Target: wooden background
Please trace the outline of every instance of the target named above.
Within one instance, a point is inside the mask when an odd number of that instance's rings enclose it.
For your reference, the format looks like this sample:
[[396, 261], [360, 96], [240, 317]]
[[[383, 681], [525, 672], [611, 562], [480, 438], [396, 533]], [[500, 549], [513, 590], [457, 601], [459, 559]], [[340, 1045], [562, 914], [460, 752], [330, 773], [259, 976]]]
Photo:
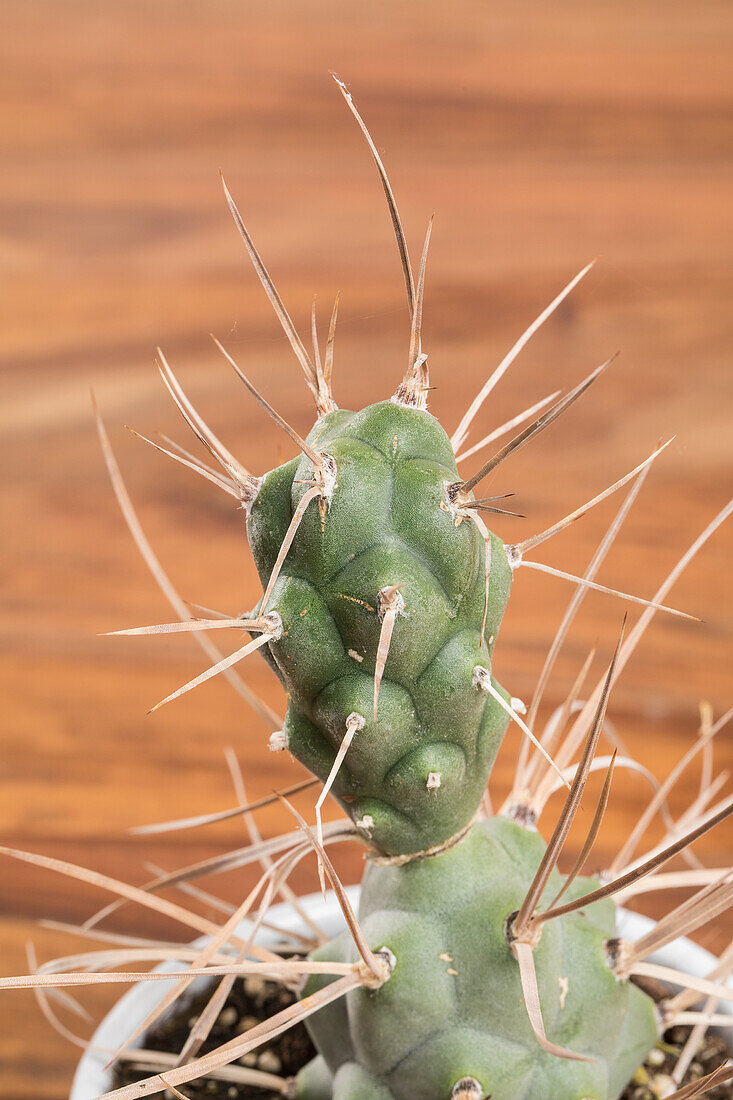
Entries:
[[[324, 327], [334, 292], [342, 291], [334, 386], [340, 404], [355, 407], [391, 394], [407, 360], [408, 329], [400, 271], [379, 184], [362, 140], [327, 73], [334, 68], [348, 79], [388, 164], [415, 256], [430, 212], [436, 212], [425, 309], [425, 341], [432, 368], [432, 409], [451, 429], [493, 365], [565, 282], [596, 253], [601, 262], [521, 357], [480, 417], [483, 432], [557, 387], [568, 387], [617, 348], [623, 353], [611, 371], [567, 418], [502, 468], [496, 491], [514, 490], [526, 518], [497, 525], [507, 541], [538, 530], [634, 466], [663, 437], [676, 433], [599, 579], [647, 595], [727, 498], [731, 484], [731, 58], [733, 15], [726, 2], [470, 2], [170, 0], [139, 2], [5, 0], [0, 39], [0, 182], [2, 535], [0, 840], [142, 882], [146, 860], [171, 868], [240, 843], [241, 822], [146, 841], [125, 836], [129, 826], [232, 805], [222, 748], [237, 747], [252, 796], [302, 775], [299, 766], [266, 752], [264, 727], [220, 680], [149, 718], [148, 707], [205, 666], [190, 639], [101, 639], [99, 632], [171, 617], [133, 547], [112, 497], [95, 438], [88, 391], [94, 385], [145, 528], [185, 599], [237, 613], [253, 602], [257, 590], [239, 516], [224, 497], [126, 435], [123, 424], [186, 436], [152, 366], [153, 347], [160, 341], [200, 410], [248, 467], [260, 472], [292, 453], [211, 347], [208, 333], [217, 332], [279, 409], [304, 433], [311, 419], [310, 400], [225, 209], [216, 172], [222, 168], [285, 299], [303, 330], [316, 290]], [[642, 759], [664, 775], [696, 734], [698, 700], [709, 699], [718, 715], [732, 702], [731, 529], [720, 531], [674, 589], [673, 602], [705, 619], [699, 626], [659, 617], [613, 694], [611, 716]], [[102, 896], [49, 873], [5, 860], [0, 875], [2, 972], [25, 971], [24, 942], [32, 935], [42, 957], [71, 950], [77, 941], [36, 928], [39, 917], [82, 920]], [[49, 1031], [29, 994], [0, 998], [0, 1076], [4, 1100], [63, 1100], [78, 1053]], [[521, 574], [517, 581], [495, 660], [500, 679], [526, 699], [570, 592], [561, 581]], [[546, 700], [556, 705], [594, 640], [599, 642], [598, 672], [613, 646], [623, 608], [613, 599], [589, 597]], [[615, 507], [609, 503], [538, 553], [538, 559], [582, 571]], [[596, 858], [601, 865], [629, 829], [646, 791], [635, 778], [620, 774]], [[182, 936], [182, 930], [128, 907], [115, 926]], [[256, 690], [277, 704], [277, 689], [265, 665], [253, 657], [245, 672]], [[733, 830], [724, 828], [699, 847], [714, 866], [730, 855]], [[518, 738], [512, 732], [497, 764], [496, 789], [506, 790]], [[240, 897], [245, 877], [231, 874], [211, 884], [229, 898]], [[719, 950], [732, 931], [723, 921], [697, 938]], [[338, 852], [346, 878], [358, 875], [360, 854]], [[720, 768], [733, 765], [730, 735], [716, 749]], [[680, 786], [678, 807], [697, 790], [695, 769]], [[260, 818], [268, 834], [283, 824], [279, 813]], [[297, 885], [313, 888], [312, 866]]]

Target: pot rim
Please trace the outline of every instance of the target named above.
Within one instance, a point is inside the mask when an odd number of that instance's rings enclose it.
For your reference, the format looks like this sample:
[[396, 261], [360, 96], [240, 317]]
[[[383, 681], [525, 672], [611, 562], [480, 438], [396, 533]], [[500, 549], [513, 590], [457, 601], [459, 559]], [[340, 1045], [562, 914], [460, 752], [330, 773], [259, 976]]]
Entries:
[[[118, 1001], [102, 1021], [92, 1037], [91, 1045], [111, 1052], [119, 1047], [142, 1019], [160, 1002], [167, 991], [167, 982], [134, 984]], [[650, 961], [675, 968], [696, 977], [706, 977], [718, 961], [714, 955], [685, 937], [681, 937], [650, 957]], [[88, 1050], [81, 1058], [74, 1077], [69, 1100], [94, 1100], [112, 1087], [111, 1074], [105, 1068], [108, 1055]], [[332, 937], [344, 930], [345, 924], [334, 894], [329, 890], [324, 900], [320, 893], [309, 894], [300, 899], [303, 909]], [[619, 907], [617, 914], [619, 936], [630, 941], [638, 940], [655, 926], [651, 918]], [[288, 903], [281, 903], [270, 910], [269, 917], [285, 930], [306, 934], [310, 931]], [[277, 940], [276, 933], [264, 927], [258, 935], [258, 943], [264, 946]], [[353, 907], [358, 906], [359, 886], [351, 886], [345, 890]], [[157, 970], [179, 970], [179, 964], [172, 962], [160, 965]], [[733, 1016], [733, 1005], [723, 1003], [717, 1011]], [[192, 982], [192, 988], [200, 987], [210, 979], [198, 978]], [[250, 925], [244, 921], [239, 934], [246, 935]], [[206, 942], [206, 936], [194, 941], [197, 945]]]

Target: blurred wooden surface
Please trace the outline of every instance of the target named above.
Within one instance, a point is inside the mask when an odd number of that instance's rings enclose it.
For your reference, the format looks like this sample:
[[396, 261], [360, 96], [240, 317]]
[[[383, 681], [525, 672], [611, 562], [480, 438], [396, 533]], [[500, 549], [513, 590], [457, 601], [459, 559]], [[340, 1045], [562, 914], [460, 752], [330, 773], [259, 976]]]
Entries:
[[[366, 149], [327, 72], [334, 68], [346, 77], [386, 159], [415, 257], [429, 213], [436, 212], [425, 308], [425, 341], [432, 368], [432, 409], [451, 430], [490, 369], [570, 276], [597, 253], [602, 261], [516, 363], [483, 413], [473, 438], [555, 388], [567, 387], [619, 347], [618, 364], [568, 417], [502, 469], [496, 491], [516, 490], [525, 519], [497, 525], [507, 540], [538, 530], [636, 464], [661, 438], [676, 433], [599, 579], [646, 596], [730, 494], [731, 478], [731, 58], [733, 15], [727, 3], [627, 2], [371, 3], [157, 0], [156, 4], [5, 0], [0, 45], [0, 244], [2, 527], [2, 694], [0, 840], [141, 882], [146, 860], [171, 868], [240, 842], [241, 823], [145, 841], [125, 837], [127, 827], [232, 804], [222, 747], [236, 746], [253, 796], [300, 776], [300, 768], [266, 752], [264, 729], [221, 679], [149, 718], [147, 708], [204, 666], [189, 639], [101, 639], [102, 630], [169, 619], [169, 610], [140, 562], [116, 509], [95, 439], [87, 390], [94, 385], [145, 528], [185, 598], [236, 613], [253, 602], [257, 588], [238, 513], [207, 487], [128, 437], [122, 425], [186, 436], [151, 363], [160, 341], [200, 410], [248, 467], [262, 471], [291, 452], [214, 352], [207, 333], [218, 333], [292, 424], [305, 433], [312, 412], [298, 369], [251, 270], [222, 199], [216, 171], [223, 170], [288, 306], [305, 332], [313, 291], [325, 326], [334, 292], [341, 291], [335, 384], [337, 401], [351, 408], [391, 394], [405, 365], [408, 331], [399, 266], [379, 185]], [[698, 700], [709, 699], [718, 715], [731, 703], [731, 528], [717, 534], [673, 591], [672, 602], [703, 617], [700, 626], [659, 617], [613, 694], [612, 718], [641, 758], [663, 776], [695, 736]], [[0, 878], [4, 974], [25, 970], [24, 940], [33, 935], [42, 957], [72, 949], [73, 939], [35, 928], [38, 918], [82, 920], [101, 896], [56, 876], [6, 860]], [[78, 1053], [48, 1030], [29, 994], [4, 994], [0, 1000], [0, 1072], [3, 1100], [63, 1100]], [[516, 695], [527, 697], [570, 592], [559, 580], [520, 575], [497, 649], [497, 673]], [[557, 704], [591, 644], [599, 642], [598, 672], [613, 646], [623, 607], [601, 596], [588, 598], [546, 700]], [[611, 502], [545, 547], [539, 559], [581, 571], [614, 510]], [[644, 785], [624, 774], [617, 781], [596, 861], [613, 853], [638, 813]], [[276, 705], [279, 697], [265, 664], [253, 658], [244, 670], [252, 686]], [[714, 865], [730, 858], [732, 831], [724, 828], [699, 848]], [[185, 934], [128, 907], [115, 926]], [[497, 764], [496, 788], [505, 791], [518, 741], [512, 732]], [[718, 951], [732, 932], [728, 921], [697, 937]], [[233, 874], [215, 883], [225, 897], [239, 897], [245, 881]], [[678, 790], [677, 807], [694, 796], [699, 775], [693, 768]], [[358, 875], [360, 855], [338, 852], [346, 877]], [[733, 766], [729, 734], [716, 748], [719, 767]], [[261, 828], [274, 832], [283, 818], [267, 812]], [[313, 887], [312, 867], [297, 885]]]

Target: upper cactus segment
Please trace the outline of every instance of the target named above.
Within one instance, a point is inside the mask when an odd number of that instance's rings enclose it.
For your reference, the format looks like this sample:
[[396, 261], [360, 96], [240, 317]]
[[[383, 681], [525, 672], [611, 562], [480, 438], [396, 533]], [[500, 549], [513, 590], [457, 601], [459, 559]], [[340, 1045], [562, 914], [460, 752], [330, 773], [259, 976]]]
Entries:
[[[329, 775], [352, 714], [362, 717], [332, 789], [376, 847], [387, 854], [416, 853], [441, 844], [466, 827], [477, 809], [507, 722], [503, 708], [476, 682], [475, 667], [490, 669], [493, 646], [509, 594], [511, 572], [501, 540], [489, 534], [490, 566], [486, 601], [485, 544], [481, 530], [452, 502], [450, 488], [460, 481], [449, 439], [434, 417], [424, 410], [383, 401], [355, 413], [339, 410], [319, 418], [306, 441], [332, 470], [332, 483], [321, 493], [312, 491], [317, 472], [310, 457], [297, 458], [265, 475], [248, 517], [249, 540], [267, 598], [259, 613], [278, 614], [283, 632], [267, 646], [290, 698], [285, 730], [291, 752], [323, 781]], [[297, 510], [312, 492], [278, 573], [275, 566]], [[385, 662], [385, 624], [392, 628]], [[384, 666], [377, 700], [374, 686]]]
[[[478, 806], [509, 715], [539, 744], [492, 679], [491, 654], [508, 595], [511, 572], [523, 564], [608, 592], [596, 583], [523, 559], [523, 553], [566, 526], [638, 473], [653, 457], [550, 529], [506, 549], [484, 524], [485, 512], [503, 512], [492, 497], [474, 498], [473, 492], [500, 463], [551, 424], [584, 393], [610, 360], [553, 404], [551, 395], [464, 451], [468, 431], [484, 401], [523, 346], [590, 268], [584, 268], [525, 331], [483, 386], [450, 439], [426, 409], [429, 374], [421, 333], [426, 266], [432, 227], [431, 218], [415, 279], [394, 195], [378, 152], [344, 84], [338, 84], [368, 143], [383, 185], [403, 269], [411, 323], [407, 368], [393, 398], [355, 413], [338, 410], [331, 389], [338, 296], [332, 314], [323, 359], [320, 352], [315, 304], [312, 317], [312, 356], [301, 338], [225, 184], [226, 199], [263, 288], [298, 359], [319, 418], [304, 441], [260, 393], [217, 339], [215, 343], [261, 406], [300, 448], [301, 456], [258, 479], [247, 471], [202, 420], [160, 352], [161, 375], [185, 420], [221, 468], [215, 470], [179, 449], [159, 448], [242, 502], [264, 593], [254, 618], [164, 624], [128, 633], [241, 628], [259, 635], [224, 658], [203, 636], [198, 638], [216, 663], [156, 705], [155, 710], [221, 672], [231, 678], [233, 666], [258, 648], [273, 662], [289, 694], [286, 725], [242, 683], [235, 679], [239, 691], [274, 730], [272, 748], [289, 747], [325, 784], [315, 810], [320, 831], [320, 804], [331, 788], [375, 847], [390, 855], [414, 855], [442, 845], [467, 827]], [[526, 426], [464, 481], [458, 476], [456, 463], [522, 423]], [[542, 745], [537, 746], [558, 772]]]
[[[298, 360], [315, 401], [318, 420], [305, 441], [262, 396], [218, 340], [214, 341], [256, 400], [299, 447], [303, 456], [259, 478], [249, 474], [203, 421], [160, 352], [161, 375], [184, 418], [221, 469], [212, 469], [181, 450], [157, 447], [242, 502], [264, 593], [254, 618], [190, 622], [174, 629], [244, 628], [258, 635], [226, 658], [199, 636], [215, 664], [157, 704], [155, 710], [221, 672], [231, 677], [233, 666], [258, 648], [273, 662], [290, 696], [285, 728], [245, 685], [237, 682], [240, 692], [274, 729], [272, 748], [289, 747], [326, 785], [315, 812], [331, 788], [369, 839], [387, 855], [411, 855], [439, 846], [462, 832], [476, 812], [509, 715], [535, 740], [492, 679], [491, 654], [510, 588], [511, 571], [522, 559], [486, 529], [483, 514], [504, 511], [494, 506], [495, 496], [474, 500], [473, 491], [502, 460], [552, 422], [589, 386], [601, 368], [533, 421], [467, 480], [460, 479], [455, 464], [474, 416], [522, 346], [585, 272], [578, 275], [514, 346], [479, 393], [451, 440], [426, 409], [429, 375], [421, 333], [426, 266], [432, 226], [430, 219], [415, 279], [394, 195], [378, 152], [345, 86], [338, 85], [366, 138], [382, 182], [402, 264], [410, 317], [408, 365], [392, 399], [355, 413], [338, 410], [331, 388], [338, 297], [334, 306], [323, 359], [320, 352], [314, 301], [310, 356], [224, 183], [227, 202], [258, 276]], [[548, 397], [471, 448], [471, 454], [547, 405]], [[167, 632], [172, 624], [162, 624], [150, 631]]]
[[[535, 539], [508, 548], [484, 526], [486, 512], [502, 512], [494, 497], [473, 498], [474, 489], [503, 461], [558, 418], [606, 368], [606, 363], [548, 408], [549, 397], [490, 434], [462, 455], [466, 457], [518, 424], [526, 426], [464, 481], [455, 467], [472, 422], [494, 385], [530, 337], [589, 269], [578, 274], [514, 345], [481, 389], [451, 439], [426, 410], [429, 374], [421, 333], [426, 266], [432, 226], [430, 219], [415, 279], [393, 193], [378, 152], [346, 88], [338, 83], [367, 140], [386, 196], [403, 269], [411, 323], [407, 368], [393, 398], [355, 413], [338, 410], [331, 389], [338, 297], [333, 308], [324, 357], [320, 355], [315, 304], [312, 319], [312, 354], [307, 350], [225, 185], [226, 199], [258, 276], [298, 360], [315, 401], [318, 420], [305, 441], [262, 396], [218, 340], [214, 341], [256, 400], [300, 448], [301, 456], [258, 479], [245, 470], [197, 413], [161, 353], [161, 374], [185, 420], [222, 469], [218, 471], [167, 448], [160, 448], [242, 502], [265, 594], [253, 619], [186, 622], [181, 629], [243, 628], [259, 635], [156, 704], [157, 708], [231, 667], [258, 648], [273, 662], [290, 696], [285, 728], [275, 732], [272, 748], [289, 747], [326, 785], [316, 808], [318, 824], [322, 800], [331, 788], [375, 847], [390, 855], [420, 854], [455, 837], [468, 825], [478, 806], [509, 715], [537, 742], [491, 677], [491, 653], [507, 600], [512, 570], [524, 563], [521, 555], [620, 486], [639, 469]], [[272, 713], [242, 684], [240, 691], [272, 723]], [[592, 582], [561, 573], [562, 577], [595, 587]]]

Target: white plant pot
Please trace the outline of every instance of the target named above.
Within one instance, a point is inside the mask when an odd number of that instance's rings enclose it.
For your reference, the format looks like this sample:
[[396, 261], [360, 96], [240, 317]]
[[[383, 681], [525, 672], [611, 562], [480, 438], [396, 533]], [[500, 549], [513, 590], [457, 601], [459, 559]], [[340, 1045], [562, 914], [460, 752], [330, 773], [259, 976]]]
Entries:
[[[130, 989], [103, 1020], [92, 1039], [92, 1046], [109, 1051], [119, 1048], [136, 1027], [164, 996], [169, 987], [167, 982], [140, 983]], [[680, 938], [652, 956], [650, 961], [675, 968], [696, 977], [706, 977], [718, 961], [712, 954], [685, 938]], [[111, 1074], [105, 1069], [106, 1055], [87, 1052], [81, 1059], [72, 1085], [70, 1100], [94, 1100], [112, 1088]], [[338, 935], [345, 927], [339, 907], [333, 895], [328, 893], [325, 901], [320, 894], [311, 894], [302, 899], [303, 907], [325, 932], [332, 936]], [[632, 941], [639, 939], [653, 927], [654, 922], [645, 916], [619, 909], [618, 928], [620, 937]], [[310, 931], [290, 907], [284, 904], [273, 908], [270, 913], [274, 923], [291, 931], [307, 935]], [[275, 940], [275, 935], [263, 928], [257, 941], [264, 946]], [[359, 888], [355, 886], [347, 889], [352, 905], [357, 906]], [[733, 1007], [723, 1003], [717, 1011], [733, 1016]], [[179, 970], [180, 964], [163, 964], [160, 969]], [[207, 978], [199, 978], [191, 985], [194, 990], [206, 982]], [[242, 927], [242, 935], [246, 935], [247, 925]]]

